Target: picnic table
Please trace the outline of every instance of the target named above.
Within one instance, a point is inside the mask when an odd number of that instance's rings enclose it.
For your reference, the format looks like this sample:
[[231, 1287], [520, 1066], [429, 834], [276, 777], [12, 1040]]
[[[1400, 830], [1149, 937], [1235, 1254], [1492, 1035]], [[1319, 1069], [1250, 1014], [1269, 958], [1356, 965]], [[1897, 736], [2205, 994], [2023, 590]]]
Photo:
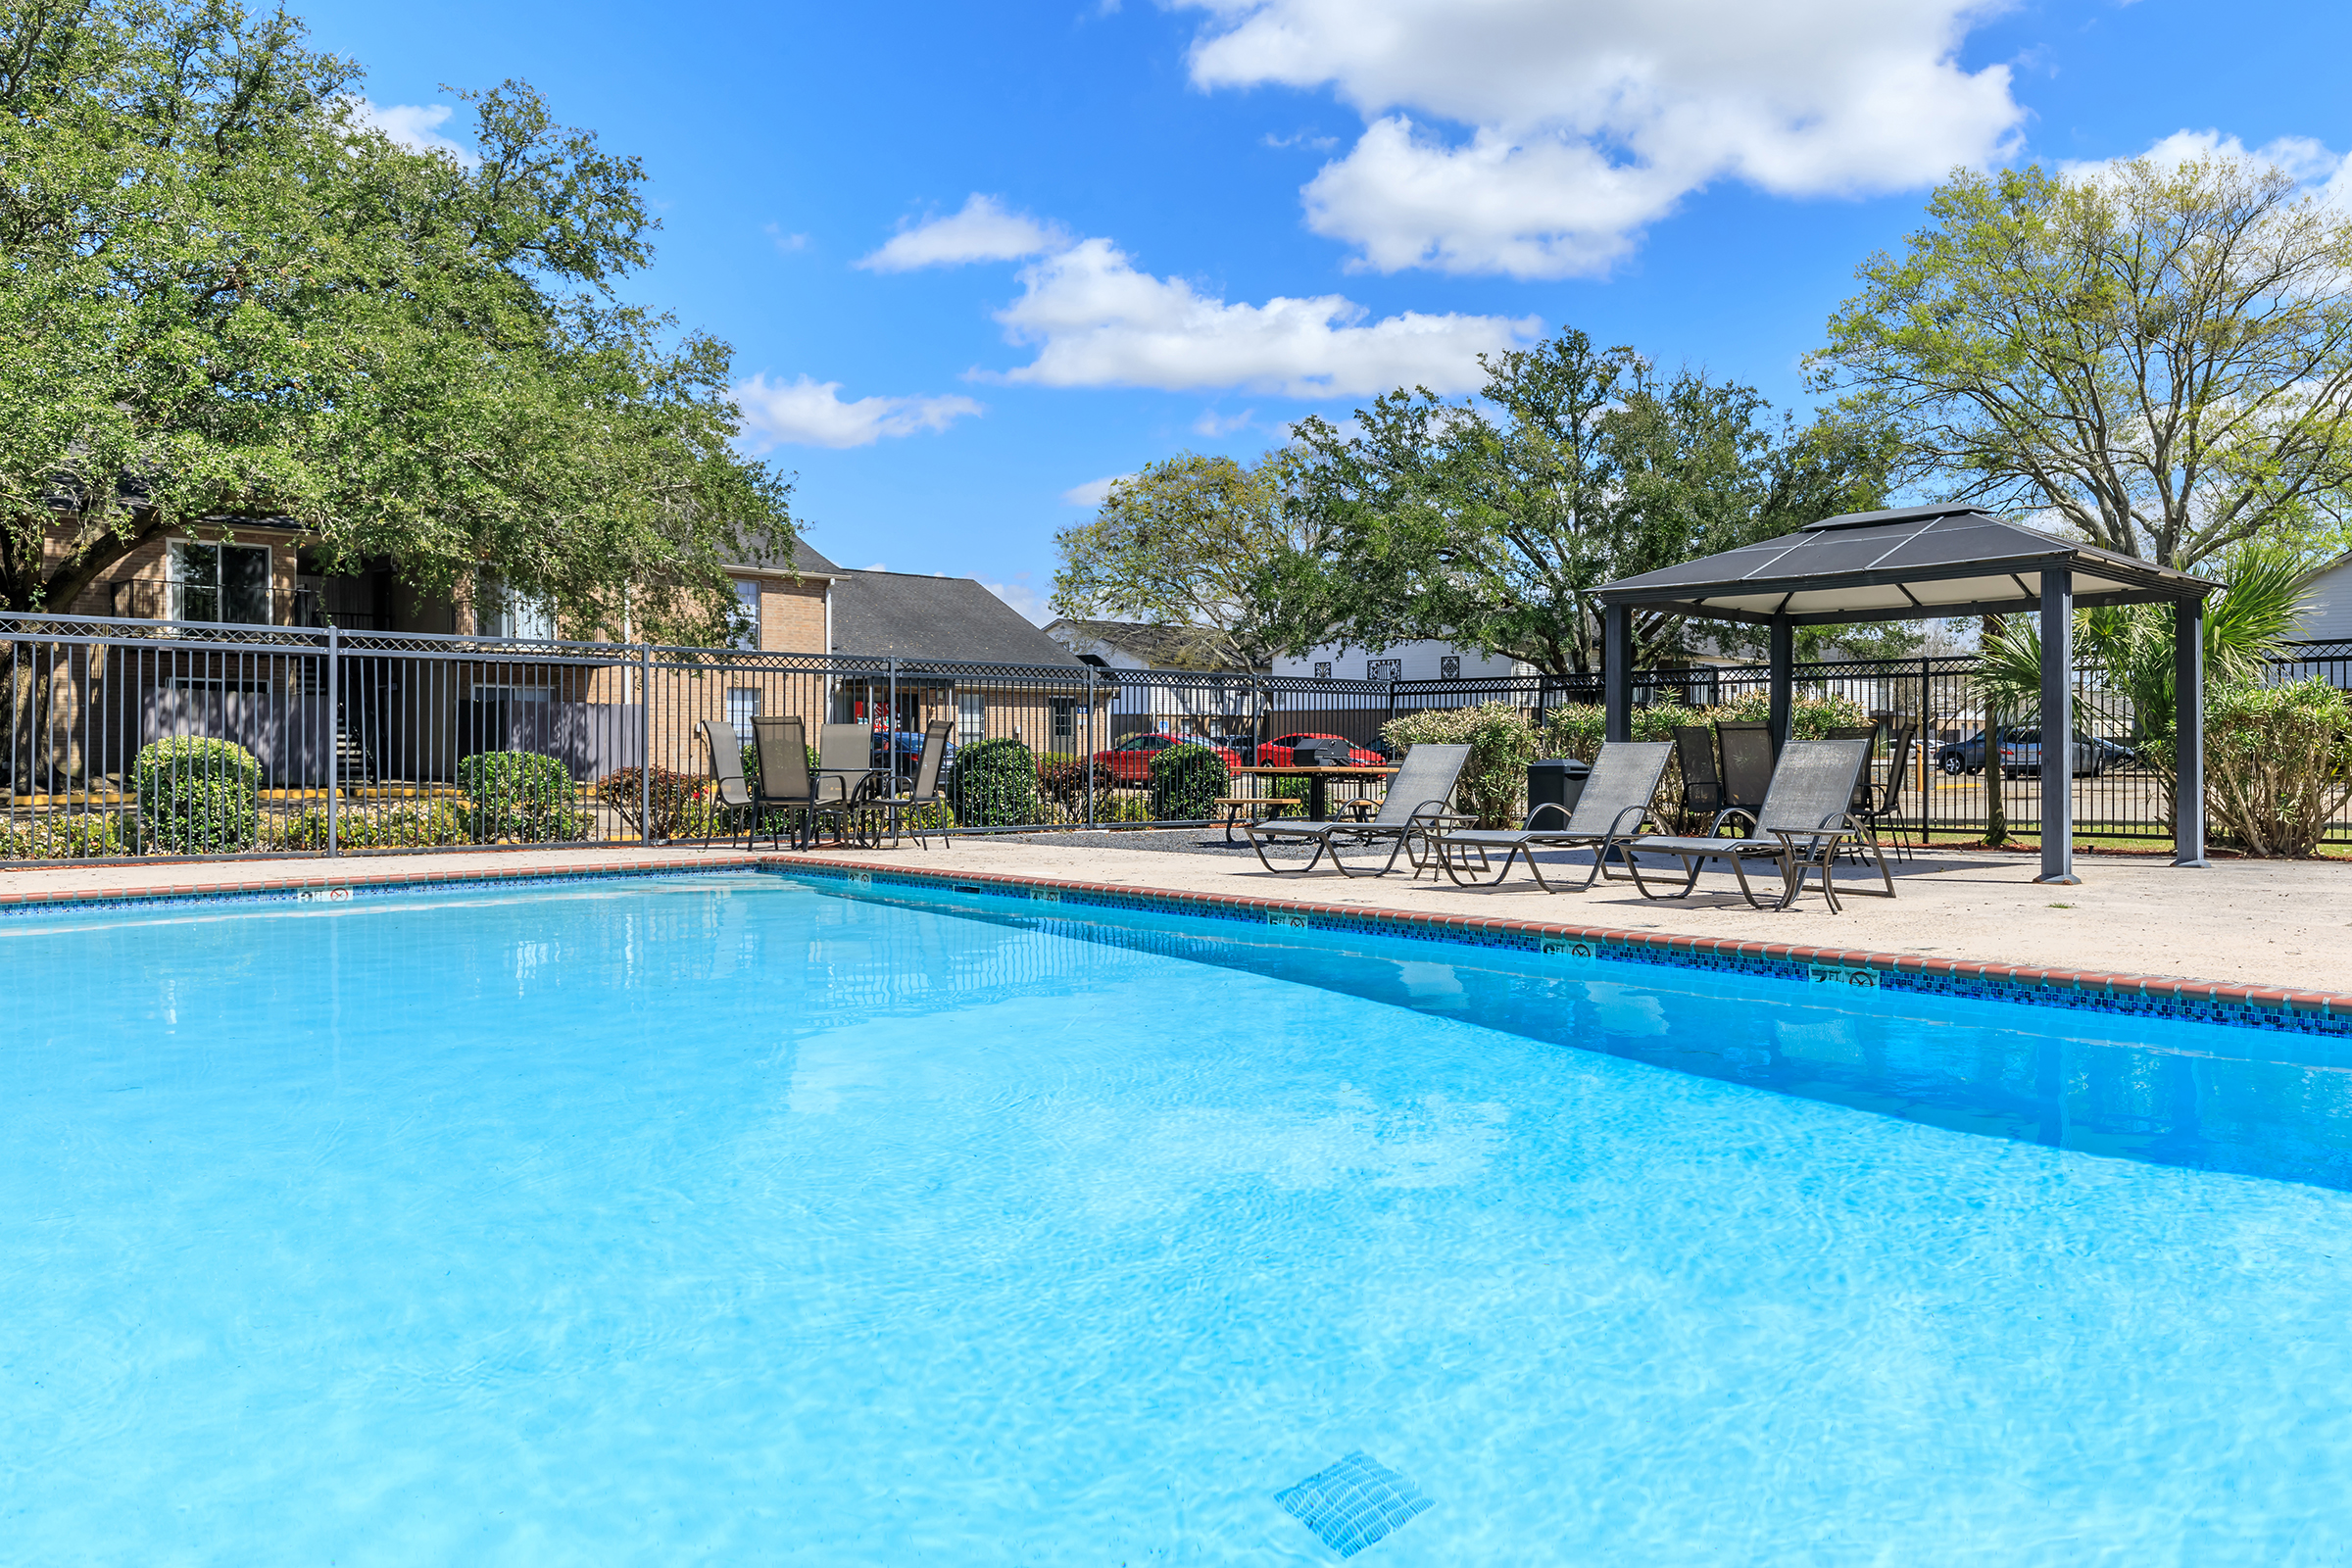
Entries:
[[[1267, 779], [1301, 778], [1308, 780], [1307, 812], [1310, 821], [1328, 821], [1330, 807], [1329, 787], [1333, 780], [1384, 781], [1396, 773], [1396, 766], [1370, 766], [1265, 765], [1230, 768], [1231, 777]], [[1262, 793], [1240, 793], [1220, 799], [1217, 804], [1227, 808], [1226, 830], [1228, 839], [1243, 812], [1271, 806], [1286, 809], [1298, 804], [1295, 800]], [[1368, 799], [1362, 797], [1342, 804], [1359, 808], [1372, 804]]]

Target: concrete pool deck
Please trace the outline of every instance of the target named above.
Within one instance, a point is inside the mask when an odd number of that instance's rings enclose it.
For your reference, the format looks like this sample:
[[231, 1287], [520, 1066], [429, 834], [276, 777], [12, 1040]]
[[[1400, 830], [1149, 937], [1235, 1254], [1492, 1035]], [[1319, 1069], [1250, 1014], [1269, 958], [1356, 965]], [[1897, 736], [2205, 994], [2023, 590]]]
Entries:
[[[1323, 867], [1305, 875], [1269, 875], [1253, 858], [1034, 843], [1011, 839], [959, 839], [946, 848], [815, 852], [833, 863], [1076, 882], [1148, 891], [1303, 903], [1461, 918], [1488, 918], [1735, 942], [1763, 942], [2044, 969], [2181, 979], [2352, 997], [2352, 864], [2218, 859], [2209, 870], [2178, 870], [2159, 858], [2079, 855], [2080, 887], [2037, 887], [2034, 856], [1938, 850], [1895, 867], [1898, 899], [1846, 899], [1843, 913], [1831, 914], [1816, 892], [1786, 912], [1755, 911], [1740, 902], [1728, 873], [1709, 871], [1690, 901], [1644, 902], [1627, 883], [1545, 896], [1518, 868], [1501, 888], [1470, 890], [1399, 871], [1379, 879], [1346, 879]], [[0, 904], [238, 890], [272, 891], [349, 884], [791, 862], [793, 856], [721, 849], [514, 849], [445, 854], [0, 870]], [[1840, 884], [1869, 885], [1849, 866]]]

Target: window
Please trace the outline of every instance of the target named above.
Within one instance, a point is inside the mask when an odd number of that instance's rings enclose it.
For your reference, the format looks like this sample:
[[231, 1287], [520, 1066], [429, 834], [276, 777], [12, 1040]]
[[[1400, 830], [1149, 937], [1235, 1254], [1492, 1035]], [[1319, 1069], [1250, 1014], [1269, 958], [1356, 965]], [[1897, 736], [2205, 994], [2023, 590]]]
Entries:
[[1063, 742], [1072, 740], [1075, 732], [1074, 719], [1075, 699], [1051, 699], [1051, 730], [1053, 741]]
[[485, 576], [477, 583], [475, 622], [477, 636], [504, 639], [552, 640], [557, 636], [553, 605], [507, 589], [497, 578]]
[[969, 693], [958, 696], [958, 745], [978, 744], [986, 739], [987, 705], [984, 694]]
[[1394, 681], [1401, 678], [1401, 661], [1393, 659], [1368, 661], [1366, 679], [1372, 681]]
[[1446, 680], [1458, 680], [1461, 676], [1461, 660], [1458, 655], [1441, 656], [1440, 662], [1440, 678]]
[[270, 622], [270, 552], [268, 547], [174, 539], [170, 548], [171, 619], [267, 624]]
[[725, 691], [725, 715], [728, 722], [740, 740], [748, 743], [753, 738], [752, 719], [760, 712], [760, 692], [757, 688], [733, 687]]
[[1329, 662], [1318, 662], [1313, 664], [1313, 678], [1320, 680], [1328, 680], [1332, 678], [1333, 672], [1333, 664]]
[[735, 580], [734, 585], [739, 612], [747, 628], [738, 635], [736, 647], [758, 651], [761, 644], [760, 588], [757, 581]]

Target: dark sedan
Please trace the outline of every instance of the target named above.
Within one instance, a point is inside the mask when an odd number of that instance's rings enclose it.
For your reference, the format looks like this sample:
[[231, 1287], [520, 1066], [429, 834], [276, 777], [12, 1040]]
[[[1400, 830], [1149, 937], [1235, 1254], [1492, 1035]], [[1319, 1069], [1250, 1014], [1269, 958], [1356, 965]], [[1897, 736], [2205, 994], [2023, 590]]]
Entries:
[[[2132, 748], [2078, 732], [2073, 737], [2072, 773], [2076, 776], [2096, 776], [2136, 760]], [[2005, 771], [2038, 775], [2041, 764], [2041, 730], [2036, 726], [2010, 726], [2002, 731], [2001, 758]], [[1936, 752], [1936, 763], [1944, 773], [1954, 776], [1977, 773], [1984, 767], [1984, 733], [1981, 731], [1966, 739], [1945, 744]]]

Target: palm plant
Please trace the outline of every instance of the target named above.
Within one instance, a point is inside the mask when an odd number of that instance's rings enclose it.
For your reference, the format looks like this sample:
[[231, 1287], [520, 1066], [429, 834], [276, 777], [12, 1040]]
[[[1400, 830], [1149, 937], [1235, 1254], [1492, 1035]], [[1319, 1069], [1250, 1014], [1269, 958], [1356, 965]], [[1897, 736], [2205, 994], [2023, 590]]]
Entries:
[[[2238, 546], [2218, 562], [2223, 590], [2207, 602], [2201, 636], [2208, 687], [2240, 687], [2254, 684], [2292, 632], [2305, 603], [2308, 567], [2303, 553], [2281, 539], [2254, 539]], [[2160, 777], [2167, 822], [2172, 819], [2173, 758], [2178, 697], [2175, 684], [2174, 611], [2165, 605], [2097, 608], [2077, 613], [2077, 648], [2098, 667], [2105, 686], [2129, 702], [2141, 757]], [[1983, 640], [1977, 679], [1990, 707], [2013, 711], [2029, 723], [2040, 718], [2040, 647], [2038, 617], [2021, 614], [1991, 627]], [[2071, 716], [2074, 727], [2082, 728], [2085, 704], [2077, 692]]]

